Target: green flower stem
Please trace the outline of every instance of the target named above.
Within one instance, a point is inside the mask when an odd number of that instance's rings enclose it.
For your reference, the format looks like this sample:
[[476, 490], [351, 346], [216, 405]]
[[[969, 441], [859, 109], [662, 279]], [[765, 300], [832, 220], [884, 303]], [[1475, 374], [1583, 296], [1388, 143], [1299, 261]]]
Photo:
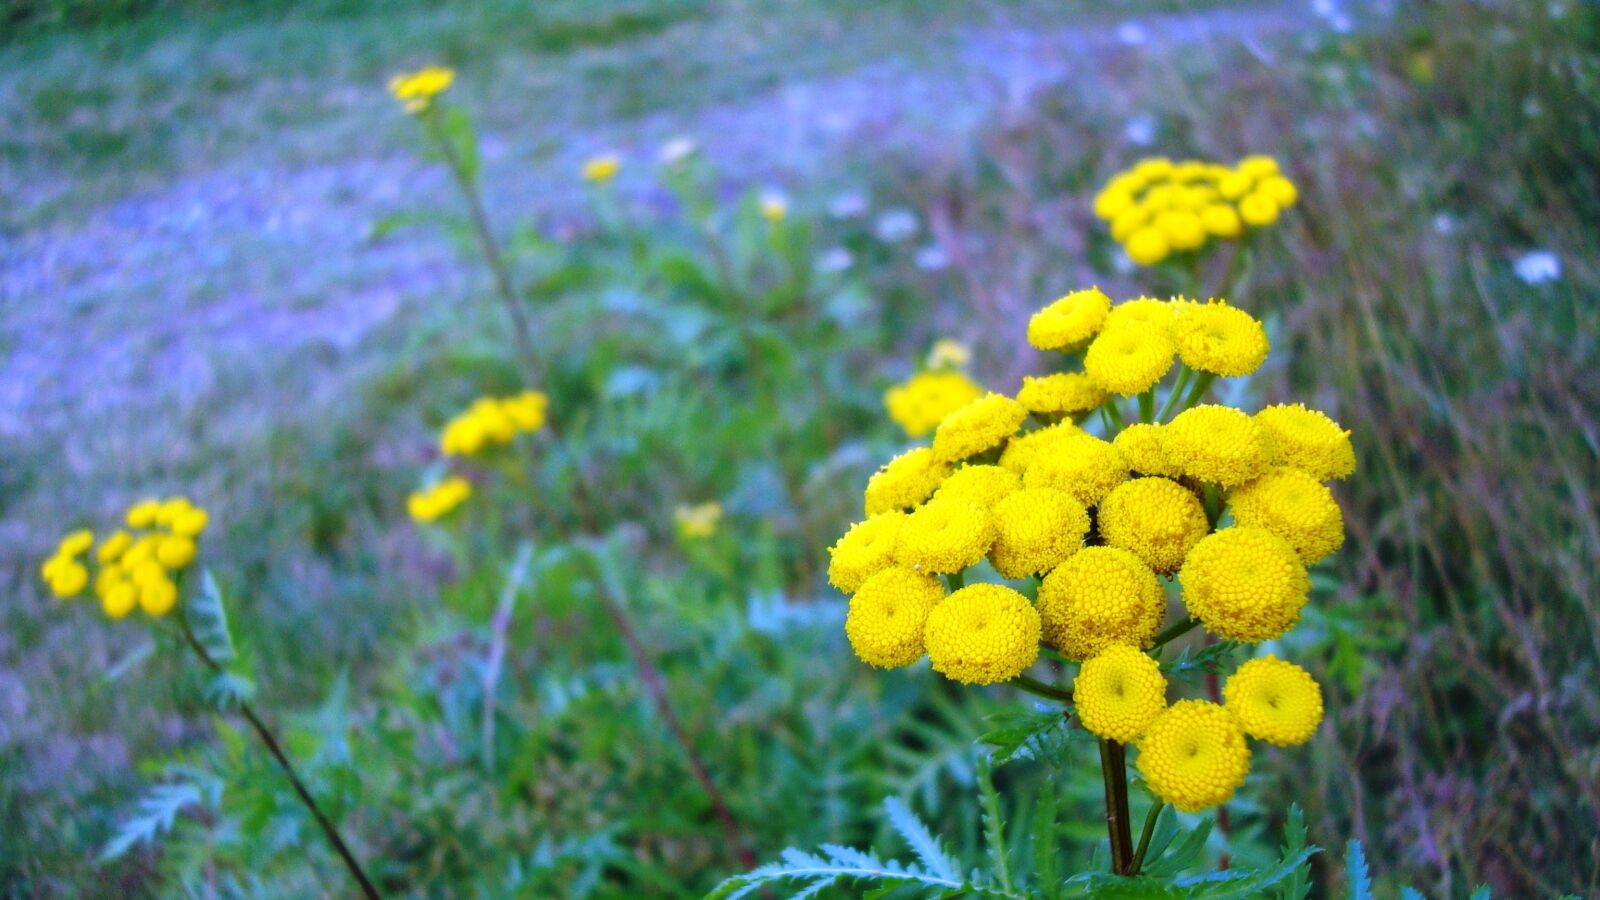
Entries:
[[1153, 648], [1159, 648], [1185, 634], [1200, 624], [1198, 619], [1188, 616], [1159, 633], [1155, 638]]
[[[246, 700], [240, 698], [237, 709], [251, 726], [289, 780], [302, 803], [307, 807], [329, 841], [360, 886], [364, 896], [372, 900], [381, 896], [341, 837], [336, 827], [319, 806], [300, 777], [273, 734]], [[223, 666], [214, 660], [195, 636], [181, 607], [176, 616], [180, 632], [186, 643], [208, 669], [219, 674], [225, 671]]]
[[1128, 874], [1132, 876], [1140, 873], [1153, 833], [1161, 812], [1164, 807], [1164, 801], [1157, 799], [1150, 808], [1147, 814], [1137, 848], [1134, 854]]
[[1024, 674], [1020, 674], [1007, 684], [1013, 687], [1046, 699], [1069, 703], [1073, 702], [1073, 693], [1069, 690], [1064, 690], [1033, 678]]
[[1105, 792], [1106, 816], [1112, 861], [1112, 873], [1124, 875], [1129, 874], [1132, 860], [1132, 845], [1127, 786], [1126, 755], [1124, 744], [1102, 738], [1099, 743]]
[[1210, 387], [1216, 376], [1210, 373], [1201, 373], [1194, 381], [1188, 394], [1183, 403], [1183, 409], [1187, 409], [1196, 405]]
[[1120, 410], [1115, 399], [1109, 399], [1101, 408], [1102, 412], [1110, 421], [1115, 430], [1119, 431], [1125, 427], [1125, 423]]
[[430, 134], [440, 151], [454, 180], [466, 201], [473, 229], [481, 250], [492, 272], [496, 290], [513, 324], [513, 335], [529, 370], [527, 374], [534, 384], [541, 382], [542, 366], [533, 339], [531, 325], [513, 286], [511, 276], [498, 242], [491, 228], [478, 186], [443, 130], [442, 122], [436, 113], [424, 117]]
[[1174, 411], [1194, 375], [1194, 371], [1180, 362], [1180, 371], [1172, 390], [1155, 419], [1156, 422], [1165, 422]]
[[1155, 404], [1154, 391], [1156, 387], [1152, 386], [1149, 390], [1139, 395], [1138, 401], [1139, 409], [1139, 422], [1144, 423], [1151, 423], [1154, 419]]
[[946, 574], [945, 577], [949, 590], [952, 592], [960, 590], [964, 587], [964, 570], [952, 573]]
[[1204, 507], [1210, 530], [1214, 530], [1222, 514], [1225, 502], [1220, 486], [1214, 483], [1205, 483], [1203, 487], [1204, 495]]

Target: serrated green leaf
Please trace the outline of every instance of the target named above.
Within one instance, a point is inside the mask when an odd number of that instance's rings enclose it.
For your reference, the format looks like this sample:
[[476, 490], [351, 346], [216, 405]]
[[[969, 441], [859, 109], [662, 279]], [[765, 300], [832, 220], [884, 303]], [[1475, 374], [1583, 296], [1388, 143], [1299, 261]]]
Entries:
[[1351, 900], [1372, 900], [1372, 890], [1370, 874], [1360, 841], [1353, 839], [1347, 843], [1345, 869], [1347, 884], [1347, 897]]
[[892, 796], [884, 800], [884, 807], [890, 823], [908, 844], [922, 864], [937, 878], [957, 884], [961, 883], [958, 865], [945, 852], [926, 825], [911, 810], [904, 800]]
[[1153, 863], [1147, 863], [1144, 869], [1149, 876], [1157, 878], [1175, 876], [1193, 865], [1203, 852], [1213, 827], [1213, 820], [1205, 819], [1195, 829], [1187, 834], [1182, 842], [1176, 848]]

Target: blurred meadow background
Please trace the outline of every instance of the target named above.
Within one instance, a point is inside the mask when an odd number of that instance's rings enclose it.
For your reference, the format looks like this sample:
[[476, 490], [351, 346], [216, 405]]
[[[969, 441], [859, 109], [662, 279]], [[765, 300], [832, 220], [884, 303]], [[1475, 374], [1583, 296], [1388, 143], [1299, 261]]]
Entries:
[[[1236, 858], [1274, 854], [1289, 801], [1305, 809], [1318, 897], [1345, 895], [1339, 850], [1359, 839], [1382, 897], [1413, 884], [1428, 896], [1600, 896], [1600, 257], [1600, 6], [1580, 0], [782, 2], [778, 0], [393, 0], [5, 0], [0, 25], [0, 896], [350, 896], [334, 854], [239, 720], [210, 711], [195, 667], [138, 625], [49, 597], [37, 566], [67, 529], [111, 521], [142, 495], [188, 494], [212, 514], [200, 561], [216, 575], [259, 703], [385, 892], [423, 896], [695, 896], [787, 846], [895, 843], [880, 804], [901, 797], [959, 853], [981, 842], [973, 782], [992, 717], [1020, 703], [1006, 688], [958, 691], [923, 668], [879, 674], [850, 654], [824, 550], [859, 514], [861, 487], [906, 437], [883, 414], [883, 396], [943, 337], [969, 345], [973, 379], [1007, 393], [1044, 362], [1017, 349], [1029, 313], [1064, 292], [1096, 283], [1117, 298], [1177, 290], [1129, 263], [1090, 210], [1105, 179], [1143, 157], [1277, 157], [1301, 198], [1256, 248], [1246, 307], [1267, 322], [1275, 357], [1240, 388], [1245, 406], [1303, 398], [1353, 431], [1359, 476], [1335, 487], [1350, 537], [1322, 567], [1293, 651], [1325, 686], [1328, 717], [1307, 749], [1259, 756], [1233, 817]], [[446, 528], [413, 522], [406, 497], [436, 471], [438, 429], [479, 396], [542, 388], [561, 427], [529, 469], [508, 462], [473, 475], [484, 497]], [[452, 173], [385, 90], [390, 75], [432, 63], [457, 70], [448, 101], [473, 120], [467, 159], [541, 361], [543, 383], [531, 385]], [[1067, 848], [1104, 841], [1096, 781], [1063, 776], [1057, 786]], [[1051, 772], [1020, 760], [995, 775], [1025, 797]], [[614, 153], [615, 180], [585, 181], [584, 162]], [[676, 708], [666, 716], [642, 673], [644, 658]]]

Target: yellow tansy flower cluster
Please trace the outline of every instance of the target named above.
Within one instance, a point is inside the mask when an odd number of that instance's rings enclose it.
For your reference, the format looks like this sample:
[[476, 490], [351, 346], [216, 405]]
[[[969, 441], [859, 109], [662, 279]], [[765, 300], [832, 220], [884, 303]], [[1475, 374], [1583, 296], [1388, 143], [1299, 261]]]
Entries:
[[391, 95], [402, 104], [406, 112], [414, 114], [420, 113], [430, 108], [433, 99], [448, 89], [453, 83], [455, 76], [454, 70], [446, 67], [430, 66], [408, 73], [399, 74], [392, 77], [388, 85]]
[[412, 519], [420, 523], [428, 523], [436, 521], [454, 510], [471, 497], [472, 484], [461, 476], [449, 476], [424, 489], [414, 492], [408, 497], [407, 510]]
[[55, 554], [44, 563], [41, 574], [54, 596], [64, 599], [77, 596], [90, 584], [90, 565], [97, 567], [93, 580], [93, 590], [108, 618], [123, 618], [137, 606], [153, 617], [168, 613], [178, 601], [177, 575], [194, 561], [198, 551], [197, 541], [209, 523], [209, 513], [183, 496], [164, 499], [144, 499], [131, 506], [125, 513], [126, 528], [110, 532], [96, 548], [91, 530], [76, 530], [61, 539]]
[[1200, 160], [1174, 161], [1159, 157], [1146, 159], [1113, 176], [1094, 200], [1094, 214], [1108, 224], [1112, 238], [1121, 243], [1129, 258], [1138, 265], [1153, 266], [1176, 254], [1198, 251], [1212, 240], [1240, 240], [1248, 230], [1267, 227], [1298, 200], [1298, 191], [1271, 157], [1251, 156], [1232, 167]]
[[884, 402], [889, 418], [901, 427], [908, 438], [922, 438], [934, 430], [948, 415], [984, 394], [983, 388], [962, 372], [950, 370], [921, 371], [884, 392]]
[[548, 396], [540, 391], [529, 390], [508, 397], [482, 397], [475, 401], [465, 410], [447, 422], [440, 435], [440, 452], [445, 456], [471, 456], [486, 448], [507, 445], [521, 434], [535, 432], [543, 428], [547, 419]]

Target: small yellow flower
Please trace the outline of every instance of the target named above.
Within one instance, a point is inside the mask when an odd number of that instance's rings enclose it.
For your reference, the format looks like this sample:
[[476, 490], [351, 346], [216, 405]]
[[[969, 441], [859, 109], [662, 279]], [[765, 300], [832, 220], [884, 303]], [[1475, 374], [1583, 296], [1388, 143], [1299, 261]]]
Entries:
[[1124, 249], [1130, 260], [1139, 265], [1152, 266], [1160, 263], [1170, 255], [1172, 247], [1165, 233], [1159, 228], [1152, 226], [1145, 226], [1135, 231], [1127, 238]]
[[181, 569], [189, 564], [195, 557], [197, 550], [195, 542], [190, 538], [173, 535], [163, 538], [157, 546], [156, 551], [156, 560], [165, 568], [171, 570]]
[[865, 513], [870, 516], [893, 510], [901, 510], [916, 506], [930, 497], [950, 472], [949, 466], [935, 457], [931, 448], [922, 447], [910, 450], [892, 459], [870, 478], [865, 490]]
[[1105, 329], [1109, 331], [1127, 325], [1155, 329], [1170, 333], [1176, 321], [1175, 307], [1171, 303], [1146, 297], [1140, 297], [1136, 299], [1122, 302], [1113, 307], [1105, 323]]
[[1205, 243], [1207, 231], [1200, 217], [1190, 210], [1172, 209], [1158, 215], [1153, 224], [1165, 237], [1169, 247], [1175, 251], [1185, 251], [1197, 249]]
[[89, 583], [89, 574], [86, 566], [70, 557], [58, 556], [46, 565], [46, 582], [53, 595], [60, 599], [68, 599], [79, 595]]
[[786, 197], [776, 191], [766, 191], [760, 197], [758, 203], [758, 209], [761, 215], [770, 222], [776, 223], [781, 221], [787, 216], [789, 209], [789, 203]]
[[1108, 647], [1083, 663], [1073, 686], [1073, 697], [1079, 719], [1087, 730], [1099, 737], [1127, 744], [1137, 741], [1165, 709], [1167, 683], [1156, 660], [1132, 646], [1117, 644]]
[[63, 537], [58, 546], [58, 554], [69, 557], [75, 557], [83, 553], [93, 545], [94, 539], [93, 533], [86, 529], [80, 529], [70, 533]]
[[943, 462], [952, 463], [998, 447], [1016, 432], [1028, 414], [1026, 409], [1014, 399], [995, 393], [989, 393], [950, 414], [940, 423], [935, 432], [932, 449], [935, 457]]
[[1230, 487], [1252, 480], [1265, 470], [1269, 460], [1270, 444], [1264, 430], [1249, 416], [1233, 408], [1204, 403], [1181, 413], [1162, 429], [1163, 441], [1170, 458], [1182, 473], [1197, 480]]
[[995, 527], [995, 540], [989, 552], [989, 560], [1003, 577], [1015, 579], [1050, 571], [1081, 548], [1090, 524], [1087, 511], [1070, 493], [1052, 488], [1023, 488], [996, 503], [991, 512]]
[[1219, 179], [1217, 186], [1220, 196], [1225, 199], [1235, 201], [1249, 193], [1255, 186], [1256, 180], [1253, 176], [1240, 172], [1231, 172]]
[[1093, 202], [1093, 210], [1095, 215], [1102, 220], [1109, 221], [1114, 219], [1133, 205], [1135, 200], [1131, 192], [1124, 187], [1118, 186], [1109, 186], [1096, 195]]
[[416, 522], [425, 523], [436, 521], [451, 512], [471, 496], [472, 490], [470, 482], [459, 476], [450, 476], [427, 489], [412, 493], [408, 499], [408, 512]]
[[1253, 155], [1240, 160], [1236, 167], [1239, 172], [1254, 178], [1265, 178], [1278, 174], [1280, 170], [1278, 163], [1274, 158], [1264, 155]]
[[168, 578], [162, 576], [137, 580], [138, 601], [141, 608], [149, 615], [156, 617], [165, 616], [175, 605], [178, 597], [176, 585]]
[[1040, 377], [1025, 376], [1016, 398], [1029, 412], [1042, 416], [1072, 415], [1086, 413], [1100, 406], [1107, 398], [1107, 392], [1085, 373], [1057, 373]]
[[138, 603], [140, 595], [140, 589], [130, 581], [122, 580], [108, 587], [101, 599], [103, 612], [111, 619], [120, 619], [129, 614]]
[[1035, 460], [1048, 452], [1066, 438], [1088, 433], [1070, 421], [1063, 421], [1010, 439], [999, 459], [999, 465], [1023, 475]]
[[1279, 209], [1286, 209], [1294, 205], [1298, 199], [1298, 191], [1294, 184], [1286, 178], [1279, 176], [1273, 176], [1263, 180], [1257, 189], [1274, 201]]
[[874, 667], [893, 668], [911, 665], [924, 656], [924, 631], [930, 613], [945, 597], [945, 590], [936, 578], [904, 567], [891, 567], [878, 572], [866, 580], [850, 600], [845, 627], [847, 637], [858, 658]]
[[1258, 187], [1239, 201], [1239, 213], [1242, 220], [1251, 227], [1263, 227], [1271, 225], [1277, 220], [1280, 210], [1276, 200]]
[[959, 371], [927, 371], [916, 374], [906, 381], [889, 389], [884, 396], [885, 405], [889, 418], [901, 426], [909, 438], [921, 438], [936, 428], [946, 417], [984, 394], [983, 388]]
[[1255, 371], [1267, 357], [1269, 350], [1268, 338], [1260, 322], [1246, 312], [1221, 301], [1183, 306], [1177, 317], [1174, 333], [1178, 356], [1187, 366], [1198, 371], [1225, 377], [1239, 377]]
[[1053, 442], [1031, 462], [1024, 475], [1024, 486], [1029, 487], [1051, 487], [1067, 491], [1086, 507], [1095, 505], [1128, 476], [1127, 463], [1112, 444], [1087, 433], [1080, 433]]
[[1011, 588], [994, 584], [975, 584], [954, 592], [934, 607], [928, 617], [924, 633], [926, 648], [934, 670], [955, 681], [970, 684], [992, 684], [1011, 680], [1031, 666], [1038, 656], [1041, 618], [1025, 597]]
[[1175, 352], [1174, 340], [1167, 332], [1135, 325], [1125, 325], [1102, 332], [1090, 345], [1084, 360], [1085, 371], [1097, 383], [1109, 392], [1125, 396], [1140, 394], [1157, 384], [1172, 368]]
[[1150, 223], [1151, 216], [1148, 210], [1139, 206], [1134, 206], [1126, 209], [1115, 217], [1110, 224], [1110, 233], [1113, 239], [1121, 243], [1126, 243], [1131, 236]]
[[1200, 218], [1207, 232], [1220, 238], [1229, 239], [1238, 237], [1243, 231], [1243, 223], [1235, 208], [1225, 203], [1216, 203], [1205, 206], [1200, 212]]
[[995, 529], [992, 518], [987, 510], [965, 499], [936, 497], [913, 511], [902, 525], [896, 540], [893, 553], [896, 562], [928, 574], [946, 574], [959, 572], [983, 559], [993, 544]]
[[1151, 723], [1139, 743], [1138, 769], [1153, 793], [1180, 811], [1192, 813], [1228, 801], [1249, 773], [1250, 753], [1243, 733], [1232, 715], [1220, 705], [1200, 700], [1181, 700], [1169, 707]]
[[126, 514], [126, 522], [128, 526], [135, 528], [145, 528], [152, 527], [155, 523], [161, 504], [159, 500], [151, 498], [139, 501], [129, 508]]
[[1134, 555], [1117, 547], [1087, 547], [1070, 556], [1046, 576], [1038, 589], [1038, 610], [1042, 620], [1045, 639], [1068, 657], [1078, 660], [1088, 659], [1114, 643], [1142, 647], [1150, 645], [1165, 615], [1165, 594], [1154, 572]]
[[1296, 665], [1269, 655], [1243, 663], [1224, 685], [1223, 694], [1226, 707], [1236, 718], [1245, 734], [1278, 746], [1295, 746], [1309, 740], [1322, 720], [1324, 709], [1320, 687], [1308, 672]]
[[1178, 575], [1187, 609], [1210, 631], [1224, 638], [1252, 643], [1273, 639], [1288, 631], [1298, 619], [1309, 593], [1309, 577], [1295, 549], [1280, 537], [1264, 529], [1240, 525], [1220, 530], [1201, 540], [1188, 554]]
[[1257, 413], [1254, 419], [1267, 435], [1272, 457], [1275, 461], [1302, 470], [1318, 480], [1342, 479], [1353, 473], [1356, 463], [1349, 432], [1344, 430], [1323, 412], [1309, 409], [1300, 404], [1270, 406]]
[[1027, 328], [1027, 341], [1039, 350], [1069, 350], [1083, 343], [1096, 334], [1111, 309], [1111, 299], [1097, 288], [1070, 292], [1032, 315]]
[[1312, 565], [1339, 549], [1343, 545], [1344, 533], [1342, 513], [1328, 488], [1306, 473], [1295, 468], [1279, 466], [1270, 469], [1261, 476], [1228, 492], [1228, 504], [1238, 525], [1263, 528], [1285, 539], [1296, 551], [1303, 563]]
[[1148, 475], [1176, 477], [1181, 474], [1165, 449], [1163, 426], [1149, 423], [1134, 423], [1119, 431], [1112, 440], [1113, 445], [1120, 453], [1132, 472]]
[[103, 565], [108, 565], [117, 562], [133, 543], [132, 537], [127, 531], [117, 530], [105, 538], [96, 552], [96, 558]]
[[474, 401], [468, 408], [451, 419], [440, 432], [440, 453], [445, 456], [471, 456], [488, 447], [508, 445], [520, 434], [535, 432], [543, 428], [547, 420], [548, 396], [542, 392], [529, 390], [509, 397], [482, 397]]
[[999, 501], [1021, 489], [1021, 476], [1011, 470], [995, 465], [966, 465], [959, 468], [946, 478], [934, 495], [935, 499], [947, 497], [964, 499], [989, 511]]
[[455, 76], [454, 70], [445, 67], [431, 66], [413, 72], [396, 75], [389, 81], [389, 89], [394, 98], [402, 103], [406, 112], [415, 114], [427, 109], [434, 98], [450, 88]]
[[1178, 569], [1191, 549], [1208, 533], [1209, 526], [1202, 504], [1192, 491], [1166, 478], [1146, 477], [1126, 481], [1110, 492], [1099, 505], [1097, 523], [1106, 544], [1132, 552], [1157, 573], [1170, 574]]
[[935, 342], [927, 355], [926, 364], [929, 369], [964, 368], [971, 362], [971, 350], [966, 344], [951, 338], [943, 338]]
[[829, 582], [845, 594], [854, 593], [868, 578], [893, 565], [893, 551], [898, 534], [908, 515], [898, 510], [876, 514], [854, 525], [828, 550], [830, 557], [828, 576]]
[[715, 501], [692, 505], [679, 505], [674, 512], [675, 523], [680, 536], [687, 538], [704, 538], [712, 536], [715, 532], [723, 512], [721, 504]]
[[609, 153], [592, 156], [584, 161], [580, 170], [580, 175], [583, 180], [590, 183], [604, 185], [612, 181], [620, 171], [622, 161], [618, 155]]
[[207, 527], [209, 520], [209, 513], [204, 509], [196, 507], [188, 510], [173, 520], [171, 527], [172, 533], [180, 536], [194, 538], [199, 536]]

